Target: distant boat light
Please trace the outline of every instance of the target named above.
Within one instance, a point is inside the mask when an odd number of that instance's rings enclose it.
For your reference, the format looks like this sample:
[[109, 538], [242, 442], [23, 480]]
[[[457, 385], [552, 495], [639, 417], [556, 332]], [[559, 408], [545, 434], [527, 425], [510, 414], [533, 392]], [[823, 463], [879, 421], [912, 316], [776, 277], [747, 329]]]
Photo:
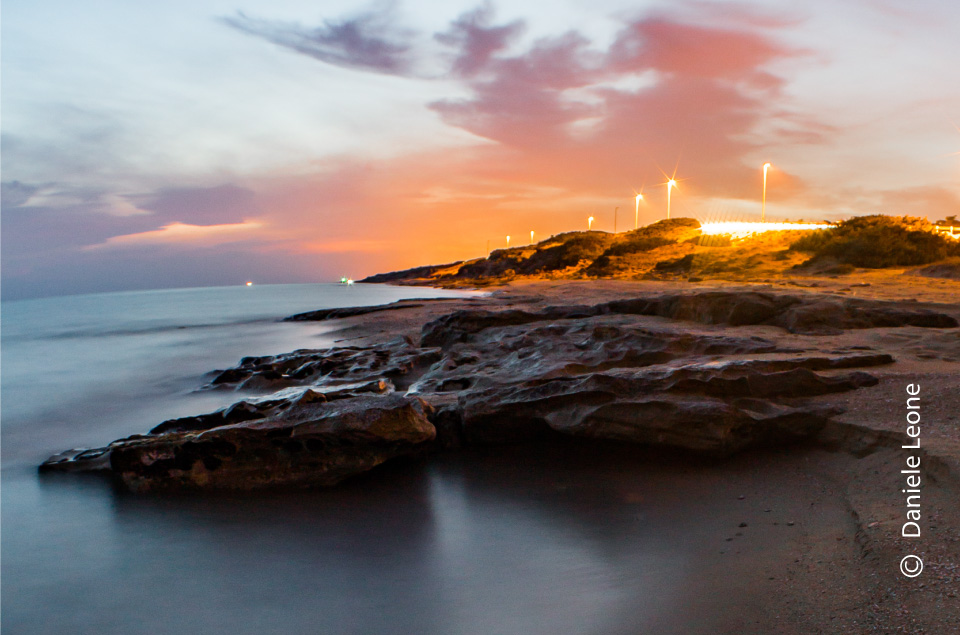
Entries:
[[249, 287], [253, 285], [253, 283], [252, 281], [248, 281], [244, 284]]

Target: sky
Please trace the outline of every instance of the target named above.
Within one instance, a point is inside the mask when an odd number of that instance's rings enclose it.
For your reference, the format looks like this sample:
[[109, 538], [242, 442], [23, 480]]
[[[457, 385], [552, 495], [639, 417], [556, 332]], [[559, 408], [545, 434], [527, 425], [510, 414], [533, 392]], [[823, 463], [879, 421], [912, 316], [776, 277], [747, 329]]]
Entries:
[[875, 212], [940, 219], [960, 211], [960, 4], [952, 0], [829, 0], [744, 2], [653, 0], [515, 0], [511, 3], [422, 0], [388, 2], [203, 0], [133, 3], [121, 0], [5, 0], [2, 9], [0, 292], [5, 300], [100, 291], [257, 283], [318, 282], [482, 256], [512, 237], [512, 246], [583, 228], [592, 215], [595, 229], [619, 232], [666, 216], [666, 179], [676, 176], [671, 215], [710, 220], [759, 220], [763, 164], [768, 161], [767, 217], [830, 221]]

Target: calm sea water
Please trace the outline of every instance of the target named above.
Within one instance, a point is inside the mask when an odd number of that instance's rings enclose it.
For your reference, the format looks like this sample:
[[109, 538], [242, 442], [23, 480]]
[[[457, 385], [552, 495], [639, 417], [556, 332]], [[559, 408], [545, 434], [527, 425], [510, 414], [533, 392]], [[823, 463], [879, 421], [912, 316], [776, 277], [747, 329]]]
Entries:
[[726, 539], [744, 519], [758, 524], [766, 507], [806, 509], [807, 499], [787, 500], [777, 488], [790, 475], [771, 474], [757, 491], [757, 466], [688, 466], [632, 450], [591, 452], [579, 447], [497, 448], [393, 465], [326, 491], [246, 496], [136, 496], [115, 491], [107, 481], [87, 475], [37, 475], [36, 463], [65, 448], [96, 446], [152, 426], [166, 418], [208, 411], [238, 398], [237, 393], [196, 393], [210, 370], [235, 364], [241, 356], [331, 345], [329, 325], [277, 323], [279, 317], [315, 308], [385, 303], [399, 298], [450, 295], [439, 291], [376, 286], [282, 285], [273, 286], [122, 293], [13, 302], [2, 306], [2, 633], [180, 634], [184, 633], [281, 634], [496, 634], [745, 632], [730, 604], [751, 598], [768, 573], [793, 560], [779, 549], [787, 537], [765, 533], [736, 549], [751, 565], [740, 565]]

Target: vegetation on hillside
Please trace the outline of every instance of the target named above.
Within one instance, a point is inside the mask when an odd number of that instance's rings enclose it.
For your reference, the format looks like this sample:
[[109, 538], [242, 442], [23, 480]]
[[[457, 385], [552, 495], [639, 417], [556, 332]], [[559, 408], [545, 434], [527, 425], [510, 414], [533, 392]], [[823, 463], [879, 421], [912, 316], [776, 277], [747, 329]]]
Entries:
[[[614, 235], [603, 232], [589, 232], [562, 234], [541, 244], [546, 248], [540, 248], [533, 254], [517, 269], [518, 273], [527, 274], [556, 271], [575, 266], [584, 261], [591, 262], [607, 250], [610, 245], [615, 239]], [[560, 240], [558, 244], [551, 244], [557, 242], [558, 237]]]
[[923, 219], [908, 217], [892, 217], [879, 215], [852, 218], [841, 222], [834, 228], [810, 233], [791, 244], [791, 250], [809, 253], [813, 256], [806, 264], [816, 264], [828, 259], [856, 267], [875, 268], [922, 265], [960, 255], [960, 242], [937, 234], [930, 223]]
[[692, 218], [676, 218], [662, 221], [619, 235], [616, 241], [607, 249], [584, 271], [589, 275], [601, 277], [611, 275], [630, 268], [632, 256], [670, 245], [674, 245], [699, 235], [700, 223]]
[[795, 230], [770, 231], [742, 238], [701, 235], [699, 222], [689, 218], [664, 220], [636, 230], [615, 234], [599, 231], [561, 233], [535, 244], [495, 250], [485, 258], [434, 267], [425, 267], [375, 276], [366, 281], [418, 283], [475, 287], [502, 284], [519, 277], [653, 279], [690, 279], [718, 278], [736, 280], [815, 275], [839, 276], [853, 273], [857, 268], [916, 267], [937, 263], [933, 268], [915, 269], [916, 275], [957, 278], [960, 259], [960, 241], [937, 232], [937, 227], [922, 219], [904, 217], [866, 216], [843, 221], [831, 229], [799, 231]]

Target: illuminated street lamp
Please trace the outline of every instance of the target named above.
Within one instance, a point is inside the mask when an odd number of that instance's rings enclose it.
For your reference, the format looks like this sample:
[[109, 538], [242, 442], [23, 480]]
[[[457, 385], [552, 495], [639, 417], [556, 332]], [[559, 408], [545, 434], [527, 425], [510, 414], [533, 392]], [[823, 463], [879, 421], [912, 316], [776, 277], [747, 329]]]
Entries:
[[636, 203], [635, 206], [635, 230], [638, 229], [638, 221], [639, 203], [643, 198], [642, 193], [638, 193], [635, 198]]
[[590, 231], [592, 227], [592, 222], [594, 221], [594, 217], [592, 216], [591, 215], [588, 219], [588, 231]]
[[667, 199], [667, 213], [666, 218], [669, 219], [671, 218], [671, 189], [677, 185], [676, 179], [670, 179], [667, 183], [668, 188]]
[[506, 246], [509, 247], [510, 241], [510, 237], [508, 234], [506, 237]]
[[533, 244], [534, 242], [534, 232], [532, 229], [530, 232], [530, 243]]
[[771, 164], [768, 162], [763, 165], [763, 184], [762, 205], [761, 222], [765, 222], [765, 204], [767, 184], [767, 174]]

